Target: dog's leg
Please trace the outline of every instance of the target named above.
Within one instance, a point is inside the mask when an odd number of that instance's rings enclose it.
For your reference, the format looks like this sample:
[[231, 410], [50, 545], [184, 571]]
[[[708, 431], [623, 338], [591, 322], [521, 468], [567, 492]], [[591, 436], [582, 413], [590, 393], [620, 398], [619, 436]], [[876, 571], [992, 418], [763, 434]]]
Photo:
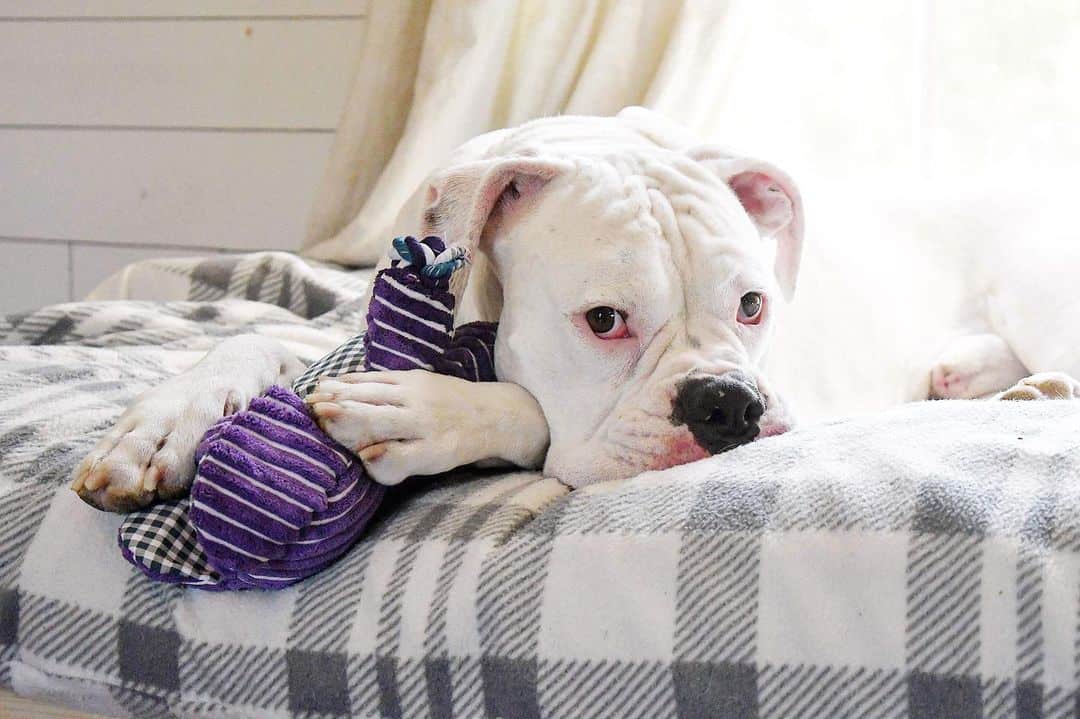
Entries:
[[1060, 399], [1080, 399], [1080, 382], [1068, 375], [1060, 372], [1043, 372], [1023, 379], [1010, 388], [999, 394], [995, 399], [1006, 400], [1037, 400]]
[[931, 371], [930, 384], [930, 397], [943, 399], [972, 399], [987, 396], [1007, 388], [1029, 374], [1027, 370], [1004, 339], [995, 334], [979, 334], [956, 338], [950, 342], [939, 357]]
[[382, 484], [395, 485], [409, 476], [434, 474], [483, 460], [501, 460], [526, 469], [541, 467], [549, 442], [547, 421], [535, 399], [516, 384], [497, 382], [473, 382], [420, 370], [358, 373], [322, 380], [307, 400], [322, 428], [339, 442], [356, 452], [373, 478]]
[[194, 454], [198, 443], [207, 429], [222, 416], [245, 408], [249, 401], [275, 383], [288, 383], [303, 370], [301, 363], [277, 341], [260, 336], [238, 336], [222, 342], [192, 368], [141, 395], [74, 471], [72, 487], [88, 504], [107, 511], [129, 511], [148, 505], [156, 499], [182, 496], [188, 489], [195, 473]]

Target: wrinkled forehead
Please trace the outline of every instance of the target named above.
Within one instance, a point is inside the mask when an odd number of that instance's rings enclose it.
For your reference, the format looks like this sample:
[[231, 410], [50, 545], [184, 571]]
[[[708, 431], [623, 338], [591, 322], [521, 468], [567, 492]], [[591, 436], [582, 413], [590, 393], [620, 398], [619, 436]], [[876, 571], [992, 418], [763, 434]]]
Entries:
[[[669, 284], [696, 285], [721, 282], [738, 271], [768, 266], [761, 264], [759, 236], [733, 192], [708, 169], [676, 152], [623, 153], [614, 157], [576, 158], [573, 171], [551, 181], [519, 229], [524, 240], [511, 243], [514, 254], [526, 263], [543, 261], [542, 266], [559, 266], [560, 285], [575, 284], [585, 292], [595, 286], [644, 286], [662, 290]], [[537, 243], [523, 237], [543, 238]], [[556, 258], [539, 257], [556, 252]]]

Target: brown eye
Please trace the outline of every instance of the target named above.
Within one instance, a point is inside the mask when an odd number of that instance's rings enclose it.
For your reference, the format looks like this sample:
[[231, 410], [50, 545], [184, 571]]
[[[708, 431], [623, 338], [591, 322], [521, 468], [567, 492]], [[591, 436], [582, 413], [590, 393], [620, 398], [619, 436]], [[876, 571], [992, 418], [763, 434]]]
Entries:
[[617, 339], [628, 336], [629, 332], [622, 316], [617, 310], [608, 306], [600, 306], [588, 310], [585, 314], [586, 321], [595, 335], [603, 339]]
[[610, 331], [614, 328], [616, 319], [618, 315], [616, 311], [610, 307], [603, 306], [589, 309], [585, 316], [588, 323], [593, 332], [598, 334], [602, 334]]
[[740, 305], [737, 317], [737, 321], [742, 324], [753, 325], [758, 324], [761, 320], [764, 301], [763, 294], [756, 292], [750, 292], [743, 295], [740, 301]]

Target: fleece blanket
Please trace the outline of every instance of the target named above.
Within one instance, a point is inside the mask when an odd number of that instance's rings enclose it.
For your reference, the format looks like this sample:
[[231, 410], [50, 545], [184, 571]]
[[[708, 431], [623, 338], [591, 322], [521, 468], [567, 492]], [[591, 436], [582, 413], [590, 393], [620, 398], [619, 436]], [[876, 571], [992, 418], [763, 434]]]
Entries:
[[301, 344], [335, 343], [357, 326], [349, 311], [366, 277], [310, 267], [284, 254], [159, 264], [199, 301], [63, 305], [5, 321], [0, 349], [0, 684], [22, 694], [123, 717], [1076, 717], [1080, 701], [1080, 402], [935, 402], [799, 429], [693, 464], [573, 492], [534, 473], [465, 471], [410, 482], [393, 493], [364, 539], [342, 560], [313, 579], [281, 592], [212, 594], [149, 582], [121, 558], [114, 542], [120, 517], [95, 512], [64, 488], [71, 468], [135, 394], [188, 363], [193, 351], [232, 331], [265, 331]]

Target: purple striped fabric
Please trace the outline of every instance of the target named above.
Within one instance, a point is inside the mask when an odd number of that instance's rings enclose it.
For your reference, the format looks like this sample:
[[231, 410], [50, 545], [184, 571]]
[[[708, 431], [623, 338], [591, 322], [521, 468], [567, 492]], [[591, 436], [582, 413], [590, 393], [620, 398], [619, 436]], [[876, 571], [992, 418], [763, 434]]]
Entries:
[[[146, 529], [153, 520], [161, 524], [164, 513], [148, 514], [143, 528], [126, 522], [120, 538], [124, 555], [152, 578], [210, 589], [281, 588], [322, 570], [346, 552], [361, 534], [387, 491], [368, 477], [358, 459], [321, 430], [308, 413], [302, 398], [294, 391], [275, 385], [239, 413], [220, 419], [203, 437], [196, 454], [197, 468], [186, 516], [197, 541], [187, 557], [176, 559], [176, 546], [167, 546], [171, 538], [191, 537], [187, 527], [173, 527], [171, 533]], [[418, 241], [410, 237], [395, 240], [394, 264], [376, 276], [363, 345], [366, 370], [429, 370], [477, 381], [493, 381], [496, 323], [474, 323], [453, 329], [455, 298], [449, 291], [449, 277], [462, 263], [435, 237]], [[332, 353], [316, 365], [339, 367]], [[139, 548], [124, 543], [124, 536], [141, 537]], [[355, 339], [342, 346], [352, 353]], [[184, 513], [172, 511], [170, 521]], [[208, 580], [205, 567], [214, 574]]]
[[498, 323], [488, 322], [475, 322], [458, 327], [451, 342], [441, 359], [435, 361], [435, 371], [477, 382], [495, 380], [494, 352]]
[[316, 572], [334, 560], [355, 541], [382, 500], [386, 488], [367, 479], [359, 462], [328, 437], [309, 416], [303, 402], [293, 391], [276, 386], [252, 402], [247, 410], [220, 420], [206, 435], [197, 454], [198, 472], [192, 486], [189, 517], [208, 562], [228, 588], [286, 586]]

